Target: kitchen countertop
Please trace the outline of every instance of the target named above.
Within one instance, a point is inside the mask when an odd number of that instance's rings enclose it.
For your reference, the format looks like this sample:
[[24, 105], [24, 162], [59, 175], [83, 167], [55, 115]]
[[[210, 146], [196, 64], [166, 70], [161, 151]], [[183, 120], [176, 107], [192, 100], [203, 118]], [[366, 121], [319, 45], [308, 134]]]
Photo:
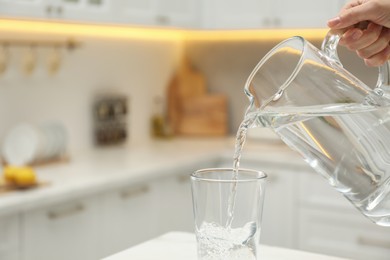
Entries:
[[[157, 238], [128, 249], [106, 258], [103, 260], [126, 260], [130, 259], [145, 260], [155, 260], [159, 259], [180, 260], [184, 259], [189, 260], [196, 260], [196, 243], [194, 234], [181, 232], [171, 232]], [[328, 256], [300, 251], [290, 249], [260, 245], [259, 254], [260, 252], [260, 258], [266, 260], [342, 260], [342, 258]]]
[[[119, 147], [95, 149], [74, 154], [69, 162], [63, 163], [57, 163], [41, 166], [35, 168], [39, 180], [49, 184], [43, 187], [0, 194], [0, 215], [26, 211], [35, 208], [54, 204], [63, 201], [73, 199], [139, 182], [166, 176], [182, 171], [187, 174], [196, 169], [202, 168], [213, 167], [217, 164], [218, 160], [232, 158], [234, 143], [234, 138], [177, 138], [169, 140], [154, 141], [141, 145], [134, 145]], [[307, 167], [303, 160], [296, 154], [280, 143], [261, 143], [256, 140], [247, 140], [242, 158], [250, 160], [260, 160], [267, 162], [288, 163], [297, 166]]]

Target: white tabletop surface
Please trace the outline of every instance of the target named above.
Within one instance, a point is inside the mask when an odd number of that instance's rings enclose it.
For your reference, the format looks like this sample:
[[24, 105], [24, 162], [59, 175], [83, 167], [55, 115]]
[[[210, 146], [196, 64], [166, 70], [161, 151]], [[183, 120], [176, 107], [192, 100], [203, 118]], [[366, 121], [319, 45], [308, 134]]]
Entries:
[[[171, 232], [159, 237], [105, 258], [104, 260], [161, 260], [196, 260], [196, 246], [195, 235], [191, 233], [177, 232]], [[289, 249], [260, 245], [260, 259], [263, 260], [344, 260], [340, 258], [317, 254]]]

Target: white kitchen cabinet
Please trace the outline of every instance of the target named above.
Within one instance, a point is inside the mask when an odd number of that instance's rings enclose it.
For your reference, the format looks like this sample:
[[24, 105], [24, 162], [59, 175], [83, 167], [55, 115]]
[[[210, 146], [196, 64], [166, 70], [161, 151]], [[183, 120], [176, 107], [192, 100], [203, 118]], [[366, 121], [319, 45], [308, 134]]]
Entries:
[[288, 167], [284, 168], [270, 167], [261, 164], [253, 165], [254, 168], [266, 172], [268, 176], [264, 204], [262, 225], [261, 242], [268, 245], [281, 246], [283, 247], [294, 248], [295, 244], [294, 236], [296, 233], [294, 222], [295, 224], [297, 220], [297, 208], [296, 185], [294, 184], [296, 181], [295, 177], [298, 171]]
[[291, 1], [277, 0], [273, 0], [272, 3], [275, 17], [273, 26], [287, 28], [291, 27], [300, 28], [308, 27], [321, 28], [327, 28], [326, 21], [334, 17], [338, 12], [340, 7], [339, 4], [339, 0], [299, 0]]
[[23, 17], [29, 17], [42, 18], [48, 16], [48, 6], [49, 0], [0, 0], [0, 16]]
[[0, 216], [0, 259], [9, 260], [20, 260], [20, 249], [21, 249], [19, 236], [20, 228], [20, 219], [19, 214], [14, 214], [12, 215]]
[[63, 10], [59, 18], [67, 20], [77, 21], [100, 22], [110, 22], [112, 19], [111, 11], [112, 12], [112, 1], [106, 0], [57, 0], [57, 9]]
[[102, 194], [101, 207], [102, 224], [101, 225], [103, 257], [122, 250], [151, 238], [157, 233], [153, 229], [153, 221], [156, 217], [154, 214], [154, 204], [150, 185], [145, 183], [141, 183], [123, 187]]
[[374, 224], [366, 218], [356, 209], [339, 193], [332, 188], [323, 177], [314, 173], [308, 173], [302, 172], [299, 177], [299, 219], [298, 248], [303, 250], [330, 254], [359, 260], [364, 259], [388, 260], [390, 255], [390, 232], [389, 228], [381, 227]]
[[270, 17], [272, 17], [271, 2], [270, 0], [244, 0], [240, 1], [232, 0], [204, 0], [202, 8], [203, 25], [205, 28], [220, 29], [226, 29], [259, 28], [268, 26], [270, 22]]
[[111, 20], [111, 6], [109, 0], [0, 0], [0, 16], [21, 17], [62, 20], [63, 19], [77, 21], [83, 21], [106, 22]]
[[26, 17], [37, 18], [62, 19], [75, 21], [102, 22], [156, 26], [168, 26], [190, 28], [230, 29], [265, 28], [292, 27], [325, 27], [327, 20], [337, 14], [345, 0], [300, 0], [294, 1], [272, 0], [244, 0], [240, 1], [232, 0], [117, 0], [15, 0], [0, 0], [0, 16]]
[[102, 227], [102, 240], [103, 256], [109, 255], [170, 231], [189, 231], [193, 232], [192, 202], [189, 176], [179, 175], [173, 175], [136, 184], [130, 186], [117, 189], [103, 194], [101, 202]]
[[326, 27], [326, 21], [336, 15], [344, 2], [343, 0], [299, 0], [295, 1], [273, 0], [246, 0], [242, 1], [226, 0], [204, 0], [202, 9], [203, 13], [203, 26], [207, 28], [232, 29], [261, 28], [303, 28]]
[[187, 28], [195, 28], [199, 26], [200, 22], [200, 0], [157, 0], [157, 6], [158, 14], [156, 20], [158, 25], [166, 25], [177, 26]]
[[21, 17], [62, 20], [66, 20], [86, 22], [100, 22], [146, 25], [167, 26], [194, 27], [198, 26], [200, 19], [200, 6], [199, 1], [195, 0], [117, 0], [113, 1], [107, 0], [0, 0], [0, 16]]
[[136, 24], [158, 26], [168, 26], [191, 27], [195, 27], [199, 24], [200, 16], [200, 6], [199, 1], [195, 0], [123, 0], [115, 2], [114, 8], [116, 15], [116, 21], [128, 24]]
[[373, 259], [378, 260], [388, 260], [390, 255], [390, 232], [387, 228], [378, 226], [370, 222], [362, 217], [355, 214], [345, 214], [329, 208], [317, 209], [301, 209], [300, 219], [299, 249], [309, 251], [320, 253], [325, 253], [333, 255], [352, 259], [361, 260]]
[[133, 24], [154, 25], [156, 22], [156, 18], [157, 14], [156, 9], [156, 4], [155, 0], [117, 0], [113, 6], [113, 12], [116, 18], [114, 18], [115, 22]]
[[188, 171], [188, 174], [175, 175], [155, 180], [152, 184], [154, 189], [155, 231], [159, 234], [161, 234], [172, 231], [185, 231], [194, 232], [194, 225], [192, 203], [192, 198], [189, 173], [192, 171]]
[[99, 207], [98, 198], [95, 197], [65, 202], [61, 204], [55, 205], [45, 208], [32, 210], [24, 213], [22, 219], [23, 227], [21, 231], [22, 247], [22, 260], [63, 260], [79, 260], [97, 259], [101, 256], [100, 249], [100, 244], [101, 227], [99, 219], [102, 214]]

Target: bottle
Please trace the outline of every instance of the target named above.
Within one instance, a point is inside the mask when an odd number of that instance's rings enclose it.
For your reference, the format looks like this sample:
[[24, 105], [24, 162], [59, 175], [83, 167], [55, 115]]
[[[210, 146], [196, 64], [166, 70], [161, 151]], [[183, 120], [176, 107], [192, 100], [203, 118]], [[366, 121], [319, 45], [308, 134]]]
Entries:
[[158, 138], [167, 138], [171, 136], [165, 114], [165, 107], [164, 102], [162, 97], [158, 96], [154, 97], [153, 112], [151, 120], [151, 133], [153, 137]]

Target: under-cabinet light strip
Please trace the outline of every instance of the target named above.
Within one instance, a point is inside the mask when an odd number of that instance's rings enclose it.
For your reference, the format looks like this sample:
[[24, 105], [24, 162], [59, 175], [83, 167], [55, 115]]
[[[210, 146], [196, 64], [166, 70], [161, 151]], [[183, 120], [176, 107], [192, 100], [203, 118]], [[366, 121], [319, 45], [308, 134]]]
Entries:
[[175, 41], [179, 40], [198, 41], [233, 41], [256, 40], [281, 40], [292, 36], [299, 35], [308, 39], [323, 39], [328, 30], [323, 28], [317, 29], [298, 29], [268, 29], [234, 30], [200, 30], [165, 28], [139, 27], [123, 25], [88, 24], [54, 21], [36, 20], [6, 19], [0, 19], [0, 32], [7, 32], [19, 34], [26, 34], [26, 37], [31, 34], [56, 35], [70, 37], [100, 37], [107, 38], [130, 39], [161, 40], [166, 40]]

